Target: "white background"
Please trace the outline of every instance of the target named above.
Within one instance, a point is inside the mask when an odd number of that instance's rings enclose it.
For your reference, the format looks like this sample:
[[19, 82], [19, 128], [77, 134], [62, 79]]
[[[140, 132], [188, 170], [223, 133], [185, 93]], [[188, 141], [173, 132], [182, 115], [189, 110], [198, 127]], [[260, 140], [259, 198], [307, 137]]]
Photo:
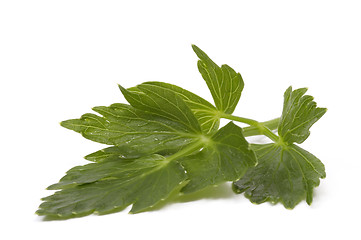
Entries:
[[[0, 167], [1, 213], [0, 239], [153, 239], [328, 239], [360, 239], [360, 176], [361, 170], [360, 133], [361, 27], [361, 1], [306, 1], [256, 1], [158, 1], [154, 0], [146, 1], [30, 1], [2, 0], [0, 4], [0, 83], [1, 125], [0, 135], [1, 163]], [[327, 107], [329, 111], [311, 130], [311, 136], [302, 146], [320, 158], [326, 166], [327, 177], [315, 191], [314, 201], [311, 206], [301, 202], [294, 210], [287, 210], [281, 205], [262, 204], [254, 205], [241, 195], [234, 195], [226, 184], [199, 194], [170, 201], [157, 210], [133, 215], [127, 213], [130, 208], [118, 213], [102, 216], [91, 216], [63, 221], [44, 221], [34, 213], [41, 202], [39, 198], [52, 194], [45, 187], [58, 181], [70, 167], [87, 163], [82, 157], [103, 147], [59, 126], [59, 121], [78, 117], [95, 106], [124, 101], [117, 87], [117, 83], [130, 87], [145, 81], [163, 81], [176, 84], [195, 92], [211, 101], [210, 95], [196, 67], [197, 59], [191, 48], [192, 43], [198, 45], [218, 64], [228, 64], [243, 75], [245, 88], [235, 114], [263, 121], [279, 116], [282, 110], [283, 92], [290, 85], [296, 88], [307, 87], [320, 106]]]

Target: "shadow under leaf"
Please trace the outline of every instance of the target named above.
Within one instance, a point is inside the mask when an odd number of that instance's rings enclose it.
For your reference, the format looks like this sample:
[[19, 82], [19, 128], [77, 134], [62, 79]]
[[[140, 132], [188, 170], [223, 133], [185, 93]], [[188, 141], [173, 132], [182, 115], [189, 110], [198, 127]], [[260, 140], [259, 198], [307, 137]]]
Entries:
[[181, 193], [180, 190], [184, 185], [182, 185], [178, 188], [173, 191], [168, 198], [145, 210], [143, 211], [156, 211], [161, 209], [165, 207], [166, 206], [178, 203], [184, 203], [196, 201], [203, 199], [226, 199], [234, 197], [235, 195], [231, 187], [231, 183], [226, 183], [215, 186], [209, 186], [204, 189], [201, 190], [193, 193], [185, 194]]

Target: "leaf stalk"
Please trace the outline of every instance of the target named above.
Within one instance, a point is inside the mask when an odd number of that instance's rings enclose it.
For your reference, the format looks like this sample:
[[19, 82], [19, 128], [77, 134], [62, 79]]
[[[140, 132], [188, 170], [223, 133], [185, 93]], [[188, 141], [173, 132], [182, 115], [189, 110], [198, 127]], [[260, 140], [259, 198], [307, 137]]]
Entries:
[[221, 117], [226, 119], [243, 123], [250, 125], [251, 126], [243, 128], [244, 132], [243, 133], [245, 137], [249, 136], [260, 135], [264, 135], [269, 138], [273, 141], [275, 142], [279, 142], [280, 138], [275, 133], [271, 132], [278, 127], [279, 119], [280, 118], [278, 118], [263, 122], [259, 122], [255, 120], [247, 118], [236, 116], [229, 114], [222, 114]]

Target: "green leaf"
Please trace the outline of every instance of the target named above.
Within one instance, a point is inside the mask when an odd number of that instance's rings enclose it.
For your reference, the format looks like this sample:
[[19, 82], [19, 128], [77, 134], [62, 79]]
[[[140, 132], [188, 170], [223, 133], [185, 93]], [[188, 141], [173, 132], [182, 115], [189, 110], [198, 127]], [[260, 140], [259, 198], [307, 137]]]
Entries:
[[[148, 85], [152, 85], [160, 87], [174, 92], [184, 100], [184, 101], [192, 111], [197, 119], [201, 127], [202, 131], [207, 134], [214, 133], [218, 129], [220, 121], [220, 115], [218, 110], [210, 103], [204, 99], [199, 96], [180, 87], [171, 84], [160, 82], [144, 82], [140, 86]], [[131, 88], [132, 91], [136, 91], [136, 89], [141, 92], [138, 88], [134, 87], [136, 88]]]
[[326, 178], [325, 168], [321, 161], [310, 153], [294, 144], [294, 142], [301, 143], [310, 135], [309, 129], [314, 123], [324, 115], [326, 108], [317, 108], [312, 96], [304, 95], [307, 90], [306, 88], [297, 89], [293, 91], [289, 86], [284, 95], [284, 105], [282, 115], [278, 127], [278, 131], [280, 138], [278, 142], [270, 144], [260, 145], [251, 145], [257, 154], [258, 164], [255, 168], [250, 168], [242, 179], [234, 183], [233, 187], [235, 192], [240, 193], [245, 192], [245, 196], [255, 203], [261, 203], [267, 201], [275, 203], [280, 202], [287, 208], [293, 209], [301, 200], [305, 199], [308, 204], [312, 204], [313, 192], [314, 187], [318, 186], [320, 182], [320, 178]]
[[258, 163], [256, 167], [249, 169], [243, 178], [233, 184], [234, 191], [238, 193], [244, 192], [246, 197], [257, 204], [269, 201], [273, 203], [281, 202], [286, 208], [291, 209], [295, 207], [299, 202], [305, 199], [309, 205], [312, 203], [313, 191], [314, 187], [318, 186], [320, 182], [319, 178], [325, 178], [326, 175], [324, 166], [320, 160], [310, 153], [303, 149], [293, 144], [286, 147], [275, 144], [266, 144], [264, 145], [251, 145], [257, 154]]
[[178, 186], [186, 179], [186, 175], [180, 164], [176, 161], [170, 161], [165, 157], [156, 154], [134, 160], [124, 159], [116, 159], [106, 160], [99, 163], [93, 163], [71, 169], [65, 177], [57, 184], [50, 186], [51, 189], [63, 189], [44, 199], [37, 212], [38, 215], [56, 216], [64, 218], [82, 216], [93, 213], [103, 214], [116, 211], [123, 209], [129, 205], [133, 204], [131, 212], [136, 213], [147, 209], [166, 197]]
[[181, 162], [187, 172], [188, 177], [190, 181], [182, 190], [182, 192], [187, 193], [194, 192], [210, 185], [215, 185], [225, 181], [233, 181], [237, 180], [244, 175], [248, 168], [254, 166], [256, 162], [255, 154], [250, 148], [248, 143], [243, 136], [241, 128], [231, 122], [222, 128], [213, 136], [209, 139], [202, 151], [184, 158]]
[[279, 125], [278, 130], [279, 135], [285, 143], [294, 143], [292, 142], [300, 143], [304, 142], [310, 134], [309, 130], [312, 125], [317, 121], [326, 113], [327, 109], [317, 107], [317, 104], [313, 101], [313, 97], [308, 95], [304, 95], [308, 89], [304, 88], [297, 89], [293, 91], [290, 86], [284, 93], [284, 103], [283, 110]]
[[114, 104], [108, 107], [100, 106], [92, 109], [103, 116], [87, 113], [79, 119], [68, 120], [61, 123], [62, 126], [80, 133], [86, 138], [94, 141], [110, 145], [115, 145], [120, 154], [128, 158], [135, 158], [149, 154], [156, 153], [171, 153], [177, 151], [196, 140], [199, 136], [182, 123], [178, 121], [174, 121], [160, 116], [154, 115], [124, 104]]
[[244, 83], [240, 73], [235, 72], [232, 68], [227, 65], [223, 65], [220, 67], [216, 64], [200, 49], [196, 46], [192, 45], [194, 51], [200, 59], [198, 62], [198, 68], [204, 80], [205, 80], [214, 100], [217, 109], [226, 114], [231, 114], [234, 110], [240, 98], [242, 91], [244, 87]]
[[131, 91], [126, 89], [119, 85], [119, 87], [127, 101], [134, 107], [153, 114], [176, 122], [183, 125], [187, 129], [192, 132], [196, 133], [200, 133], [201, 129], [198, 121], [191, 110], [183, 100], [183, 99], [174, 92], [168, 89], [163, 88], [159, 86], [153, 85], [146, 84], [142, 85], [138, 85], [137, 88], [143, 92], [135, 91]]
[[[49, 190], [57, 190], [54, 194], [44, 198], [36, 214], [54, 217], [67, 218], [84, 216], [92, 213], [105, 214], [121, 210], [132, 204], [131, 212], [135, 213], [146, 210], [166, 198], [173, 192], [189, 193], [227, 181], [237, 181], [233, 184], [235, 192], [242, 192], [254, 202], [259, 203], [266, 201], [281, 202], [288, 208], [292, 208], [304, 198], [311, 205], [313, 190], [325, 176], [324, 166], [316, 157], [294, 144], [303, 142], [309, 135], [309, 128], [325, 113], [326, 109], [317, 107], [311, 96], [304, 95], [307, 89], [300, 89], [293, 91], [291, 87], [285, 92], [284, 109], [278, 125], [278, 136], [265, 126], [275, 126], [276, 120], [260, 123], [255, 120], [231, 115], [239, 101], [244, 85], [241, 75], [226, 65], [218, 66], [201, 50], [193, 44], [193, 49], [199, 58], [198, 67], [211, 92], [216, 107], [197, 95], [174, 85], [158, 82], [147, 82], [128, 89], [118, 86], [130, 105], [117, 103], [107, 107], [101, 106], [92, 108], [98, 114], [86, 113], [78, 119], [73, 119], [62, 122], [62, 126], [80, 133], [87, 139], [112, 146], [110, 146], [84, 157], [92, 163], [70, 169], [60, 181], [48, 187]], [[264, 133], [276, 143], [250, 146], [244, 137], [243, 130], [231, 122], [218, 130], [221, 117], [249, 124], [248, 135]]]
[[87, 155], [87, 156], [83, 157], [87, 160], [94, 162], [100, 162], [106, 160], [122, 158], [125, 158], [125, 156], [121, 154], [123, 153], [122, 148], [116, 147], [117, 146], [112, 146]]
[[218, 184], [225, 181], [235, 180], [242, 176], [249, 166], [253, 166], [256, 162], [255, 155], [242, 135], [242, 129], [230, 122], [211, 137], [203, 136], [196, 142], [171, 155], [164, 156], [156, 154], [135, 159], [128, 159], [119, 156], [119, 149], [115, 147], [107, 148], [87, 156], [89, 158], [98, 162], [72, 168], [67, 173], [59, 182], [48, 187], [49, 190], [59, 190], [52, 195], [44, 199], [37, 212], [38, 215], [57, 216], [63, 218], [82, 216], [93, 213], [103, 214], [121, 210], [129, 205], [133, 204], [131, 212], [136, 213], [147, 209], [165, 198], [185, 181], [189, 181], [182, 191], [187, 193], [199, 190], [209, 185]]

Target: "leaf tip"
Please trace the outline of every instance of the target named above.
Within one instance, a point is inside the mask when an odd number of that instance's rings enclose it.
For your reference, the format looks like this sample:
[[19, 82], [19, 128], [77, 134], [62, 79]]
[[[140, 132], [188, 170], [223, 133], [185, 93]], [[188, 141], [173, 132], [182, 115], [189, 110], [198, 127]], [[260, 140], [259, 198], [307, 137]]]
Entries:
[[123, 91], [122, 92], [126, 90], [126, 89], [119, 84], [117, 84], [119, 89], [121, 90], [119, 91]]
[[200, 48], [193, 44], [192, 43], [192, 48], [194, 52], [195, 52], [199, 59], [204, 60], [208, 59], [209, 58], [206, 53], [201, 50]]
[[44, 214], [41, 210], [40, 208], [39, 210], [38, 210], [33, 214], [35, 214], [39, 216], [43, 216]]
[[118, 83], [118, 88], [119, 88], [124, 97], [126, 97], [127, 93], [129, 93], [128, 90], [119, 84]]
[[[59, 184], [53, 184], [49, 186], [45, 189], [48, 190], [57, 190], [58, 189], [57, 186]], [[43, 199], [42, 198], [42, 200], [43, 200]]]
[[61, 127], [67, 128], [68, 129], [72, 129], [70, 127], [69, 120], [64, 120], [66, 121], [62, 121], [59, 123]]
[[192, 49], [195, 51], [199, 49], [195, 44], [191, 44]]

